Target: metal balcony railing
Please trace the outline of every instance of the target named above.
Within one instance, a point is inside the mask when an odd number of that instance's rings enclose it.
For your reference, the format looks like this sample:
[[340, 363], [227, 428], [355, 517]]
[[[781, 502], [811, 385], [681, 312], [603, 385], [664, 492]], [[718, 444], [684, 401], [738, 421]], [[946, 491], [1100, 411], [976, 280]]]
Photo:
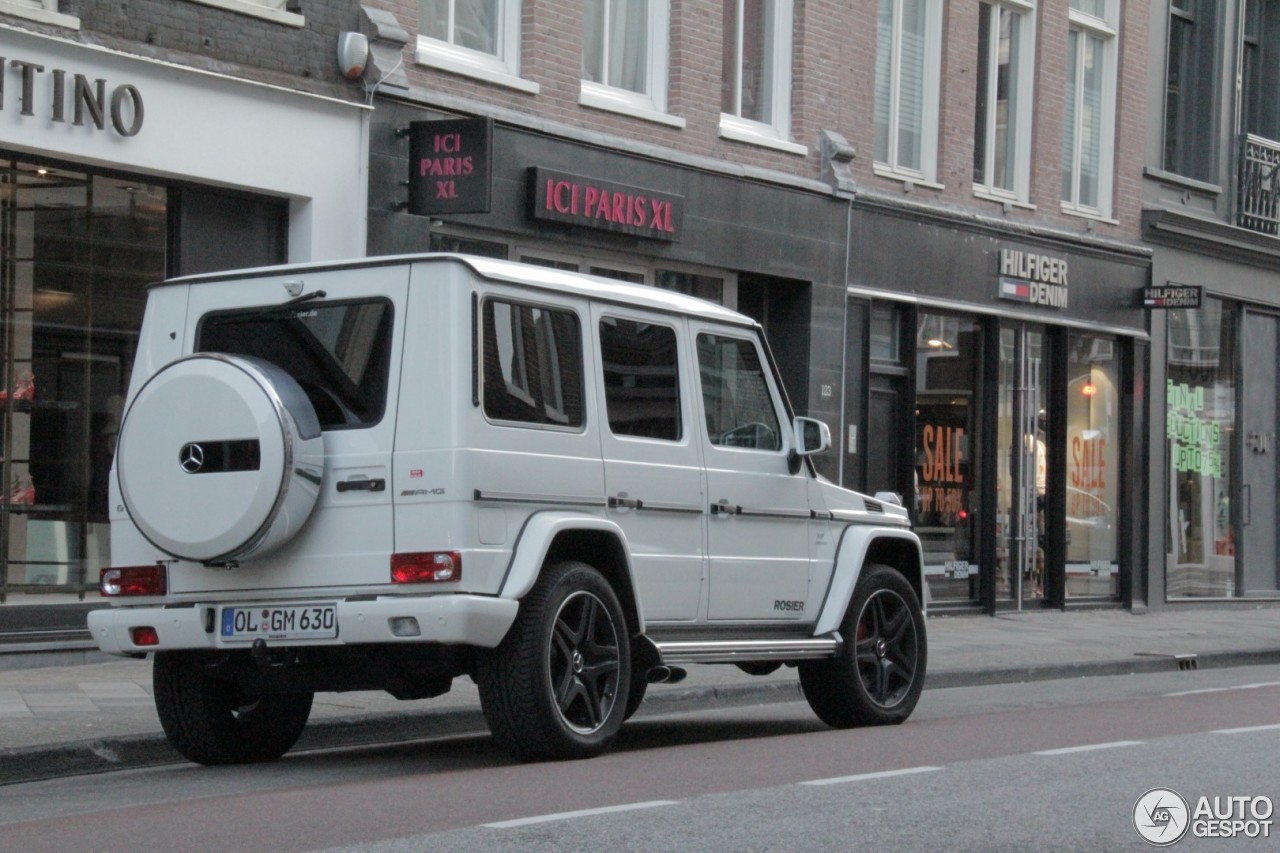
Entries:
[[1237, 218], [1237, 225], [1253, 231], [1280, 236], [1280, 142], [1245, 133], [1241, 140], [1241, 149]]

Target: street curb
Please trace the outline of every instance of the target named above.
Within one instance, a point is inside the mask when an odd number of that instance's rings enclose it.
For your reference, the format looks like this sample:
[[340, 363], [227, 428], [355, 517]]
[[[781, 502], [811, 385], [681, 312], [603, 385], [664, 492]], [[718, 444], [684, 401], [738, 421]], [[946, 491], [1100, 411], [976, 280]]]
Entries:
[[[186, 762], [159, 733], [16, 748], [0, 749], [0, 786]], [[1272, 664], [1280, 664], [1280, 649], [1179, 655], [1138, 655], [1132, 660], [993, 668], [957, 668], [928, 673], [926, 690], [1038, 681]], [[478, 708], [429, 710], [410, 713], [389, 712], [311, 721], [291, 754], [326, 749], [394, 744], [408, 741], [488, 732], [482, 713]], [[671, 688], [649, 693], [637, 714], [639, 718], [694, 711], [804, 700], [798, 680], [683, 689]]]

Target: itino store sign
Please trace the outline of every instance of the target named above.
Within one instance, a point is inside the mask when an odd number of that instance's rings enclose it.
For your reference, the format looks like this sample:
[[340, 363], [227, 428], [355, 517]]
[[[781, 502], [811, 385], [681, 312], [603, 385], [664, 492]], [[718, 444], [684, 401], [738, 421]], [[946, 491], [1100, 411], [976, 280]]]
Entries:
[[1000, 249], [1000, 272], [998, 296], [1002, 299], [1060, 309], [1066, 308], [1068, 300], [1068, 266], [1067, 259], [1012, 249]]
[[551, 221], [666, 241], [678, 241], [681, 235], [684, 198], [680, 196], [550, 170], [534, 166], [529, 170], [531, 215], [536, 220]]
[[0, 56], [0, 110], [17, 112], [19, 117], [46, 118], [53, 123], [113, 132], [122, 137], [133, 137], [141, 131], [145, 115], [142, 94], [137, 87], [129, 83], [110, 83], [104, 78], [92, 78], [87, 74], [66, 69], [50, 67], [32, 60]]

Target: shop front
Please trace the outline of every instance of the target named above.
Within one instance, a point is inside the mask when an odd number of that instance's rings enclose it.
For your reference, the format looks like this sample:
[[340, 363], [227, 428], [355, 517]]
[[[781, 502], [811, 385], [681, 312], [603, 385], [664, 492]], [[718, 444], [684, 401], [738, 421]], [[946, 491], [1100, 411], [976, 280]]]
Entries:
[[[847, 206], [833, 199], [829, 185], [776, 174], [749, 179], [730, 164], [627, 145], [620, 140], [561, 126], [552, 133], [485, 116], [447, 114], [406, 98], [378, 98], [370, 131], [369, 256], [446, 250], [516, 260], [689, 293], [746, 313], [763, 323], [795, 410], [837, 423]], [[836, 459], [823, 460], [835, 476]]]
[[1253, 238], [1261, 250], [1244, 263], [1215, 254], [1180, 251], [1161, 238], [1153, 273], [1153, 288], [1162, 300], [1151, 307], [1154, 356], [1153, 397], [1163, 402], [1163, 418], [1151, 425], [1153, 452], [1150, 468], [1154, 508], [1150, 534], [1153, 563], [1151, 596], [1154, 607], [1207, 601], [1280, 600], [1280, 467], [1277, 463], [1278, 401], [1280, 397], [1280, 306], [1275, 299], [1274, 259], [1262, 238]]
[[[109, 560], [108, 502], [110, 465], [146, 297], [146, 285], [173, 275], [232, 267], [363, 254], [364, 181], [359, 169], [362, 108], [7, 29], [0, 36], [0, 356], [0, 599], [6, 605], [34, 604], [52, 607], [94, 600], [98, 570]], [[1, 634], [22, 623], [38, 624], [34, 608], [5, 607]], [[351, 181], [316, 181], [315, 174], [348, 174]], [[324, 134], [326, 147], [310, 144]]]
[[[1069, 237], [955, 226], [918, 211], [867, 211], [855, 217], [853, 244], [868, 247], [851, 261], [846, 360], [846, 439], [842, 455], [842, 481], [850, 487], [901, 494], [924, 544], [931, 605], [936, 608], [1017, 609], [1133, 601], [1133, 578], [1144, 560], [1134, 544], [1146, 496], [1131, 485], [1143, 452], [1141, 391], [1147, 336], [1136, 295], [1149, 276], [1149, 258], [1139, 250]], [[868, 376], [865, 395], [859, 387], [859, 373]]]

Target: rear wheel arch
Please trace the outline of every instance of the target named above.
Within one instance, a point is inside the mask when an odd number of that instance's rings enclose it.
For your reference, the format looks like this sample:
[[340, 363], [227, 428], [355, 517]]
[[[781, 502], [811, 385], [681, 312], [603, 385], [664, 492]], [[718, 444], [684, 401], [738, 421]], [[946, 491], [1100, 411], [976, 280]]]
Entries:
[[609, 531], [596, 529], [563, 530], [557, 534], [548, 548], [544, 563], [544, 568], [566, 561], [577, 560], [595, 568], [612, 587], [623, 610], [629, 634], [633, 636], [643, 632], [641, 612], [633, 581], [629, 557], [625, 545], [621, 539]]

